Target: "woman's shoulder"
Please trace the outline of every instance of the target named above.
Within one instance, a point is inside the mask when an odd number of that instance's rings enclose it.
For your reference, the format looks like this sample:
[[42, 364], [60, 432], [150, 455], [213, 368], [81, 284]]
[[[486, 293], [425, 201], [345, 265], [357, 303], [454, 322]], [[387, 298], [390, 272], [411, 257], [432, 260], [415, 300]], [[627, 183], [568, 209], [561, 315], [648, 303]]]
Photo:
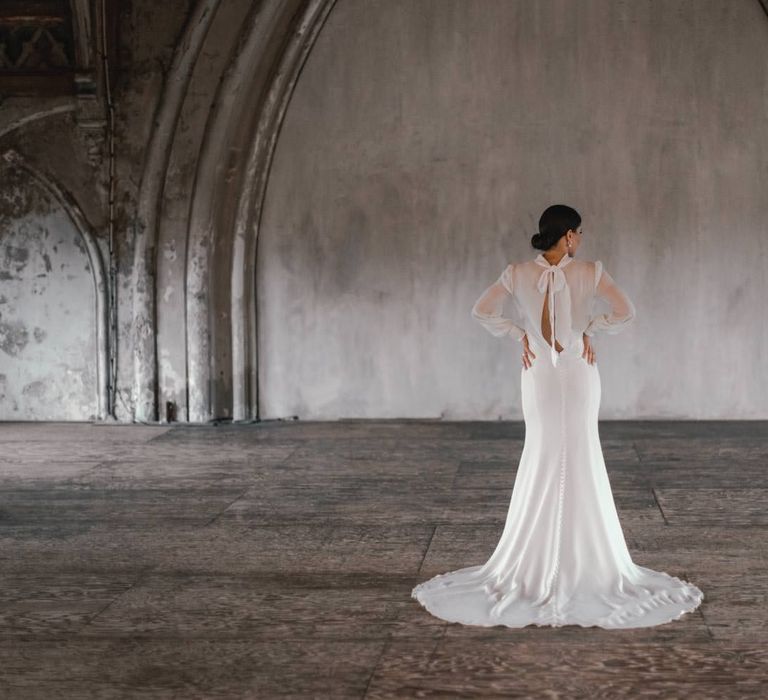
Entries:
[[584, 275], [588, 277], [594, 288], [597, 288], [598, 283], [602, 274], [603, 266], [602, 261], [598, 260], [580, 260], [581, 266], [584, 271]]
[[532, 258], [528, 260], [521, 260], [516, 262], [512, 262], [508, 264], [509, 268], [517, 270], [532, 269], [538, 266]]
[[574, 258], [571, 264], [575, 263], [576, 265], [575, 269], [578, 269], [590, 274], [593, 274], [602, 267], [602, 262], [598, 260], [592, 260], [580, 258]]

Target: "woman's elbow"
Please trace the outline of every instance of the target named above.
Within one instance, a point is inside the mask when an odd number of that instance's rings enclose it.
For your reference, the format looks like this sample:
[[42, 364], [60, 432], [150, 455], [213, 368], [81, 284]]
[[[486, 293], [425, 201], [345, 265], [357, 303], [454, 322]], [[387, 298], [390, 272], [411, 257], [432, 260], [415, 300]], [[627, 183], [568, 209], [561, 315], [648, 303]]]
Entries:
[[473, 319], [478, 320], [484, 320], [490, 318], [491, 314], [482, 308], [479, 304], [475, 304], [472, 308], [470, 314]]
[[619, 314], [614, 314], [610, 322], [616, 327], [617, 331], [626, 327], [634, 321], [636, 313], [635, 307], [630, 305], [628, 308], [623, 310], [623, 313]]
[[629, 324], [635, 319], [636, 315], [636, 309], [633, 303], [629, 301], [628, 306], [624, 319], [624, 323]]

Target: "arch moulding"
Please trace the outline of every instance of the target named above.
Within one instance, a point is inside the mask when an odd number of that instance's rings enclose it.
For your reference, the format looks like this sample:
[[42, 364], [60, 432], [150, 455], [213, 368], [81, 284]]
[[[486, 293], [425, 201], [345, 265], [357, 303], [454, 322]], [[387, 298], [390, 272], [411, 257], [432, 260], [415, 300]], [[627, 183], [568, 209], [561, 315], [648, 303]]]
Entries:
[[[225, 416], [244, 421], [258, 417], [255, 260], [259, 222], [264, 201], [267, 179], [280, 127], [303, 64], [336, 0], [266, 0], [245, 5], [245, 18], [228, 62], [213, 91], [194, 167], [184, 250], [184, 343], [188, 422], [199, 423]], [[211, 29], [217, 12], [226, 11], [218, 0], [199, 0], [189, 17], [174, 56], [168, 82], [161, 97], [141, 181], [133, 238], [134, 248], [131, 286], [133, 295], [132, 324], [134, 421], [158, 420], [158, 353], [157, 340], [158, 282], [156, 278], [159, 232], [172, 223], [172, 215], [164, 210], [163, 195], [175, 133], [182, 117], [196, 62], [206, 55], [206, 45], [216, 39]]]

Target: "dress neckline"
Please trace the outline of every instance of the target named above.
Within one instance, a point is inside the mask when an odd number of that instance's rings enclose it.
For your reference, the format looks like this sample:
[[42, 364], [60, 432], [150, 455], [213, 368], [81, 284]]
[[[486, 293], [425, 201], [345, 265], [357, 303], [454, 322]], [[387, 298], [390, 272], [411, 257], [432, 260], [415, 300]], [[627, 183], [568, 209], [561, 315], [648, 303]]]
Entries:
[[555, 265], [550, 264], [544, 256], [543, 253], [539, 253], [534, 260], [538, 264], [548, 268], [562, 268], [569, 264], [573, 259], [571, 256], [566, 253], [562, 257], [559, 262]]

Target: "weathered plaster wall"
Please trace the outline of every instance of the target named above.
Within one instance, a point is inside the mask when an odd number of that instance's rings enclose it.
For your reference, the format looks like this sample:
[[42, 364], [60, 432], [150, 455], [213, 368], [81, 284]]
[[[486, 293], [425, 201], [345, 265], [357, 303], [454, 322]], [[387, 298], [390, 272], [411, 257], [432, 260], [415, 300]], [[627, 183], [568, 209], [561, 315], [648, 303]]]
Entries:
[[[93, 234], [92, 247], [101, 249], [104, 257], [102, 287], [97, 289], [105, 303], [113, 302], [118, 322], [114, 328], [107, 317], [99, 353], [110, 354], [104, 380], [109, 386], [101, 415], [112, 412], [119, 420], [133, 421], [134, 408], [132, 318], [132, 255], [134, 244], [133, 220], [149, 137], [153, 129], [153, 115], [163, 93], [169, 61], [181, 36], [187, 12], [184, 3], [163, 4], [140, 1], [123, 5], [120, 19], [120, 65], [111, 88], [115, 109], [115, 153], [114, 256], [109, 260], [107, 240], [109, 231], [109, 159], [106, 120], [100, 129], [97, 121], [106, 118], [106, 91], [101, 73], [97, 81], [97, 93], [92, 100], [69, 97], [45, 98], [2, 96], [0, 100], [0, 154], [16, 151], [24, 162], [51, 182], [66, 200], [71, 211], [82, 219], [81, 224]], [[66, 386], [68, 368], [59, 365], [60, 379], [53, 374], [49, 377], [50, 391], [56, 391], [59, 384]], [[79, 267], [78, 285], [94, 287], [94, 275]], [[85, 359], [95, 368], [100, 360], [92, 351]], [[110, 284], [109, 266], [115, 264], [115, 285]], [[24, 396], [13, 397], [19, 406], [27, 405]], [[60, 416], [82, 416], [74, 409], [69, 415], [62, 408]], [[8, 181], [1, 181], [0, 188], [4, 193], [9, 191]], [[17, 165], [9, 164], [10, 172], [20, 172]], [[101, 72], [101, 58], [98, 54], [95, 65]], [[76, 296], [70, 302], [82, 303]], [[99, 42], [97, 32], [91, 39]], [[41, 219], [36, 225], [48, 225]]]
[[[94, 100], [0, 98], [0, 157], [12, 150], [49, 188], [30, 187], [28, 196], [48, 203], [14, 215], [13, 175], [0, 181], [9, 222], [0, 241], [3, 270], [16, 275], [16, 248], [31, 251], [27, 271], [1, 291], [19, 313], [47, 376], [44, 398], [36, 404], [23, 393], [32, 376], [3, 390], [16, 415], [39, 418], [54, 396], [65, 396], [59, 417], [83, 418], [106, 405], [119, 421], [165, 419], [168, 402], [179, 420], [372, 417], [519, 418], [519, 345], [493, 338], [468, 317], [474, 299], [508, 262], [533, 257], [528, 241], [541, 211], [552, 202], [569, 202], [584, 215], [583, 257], [600, 258], [635, 300], [639, 319], [624, 335], [597, 339], [603, 385], [602, 417], [767, 417], [767, 383], [753, 370], [765, 360], [767, 322], [749, 315], [765, 298], [766, 122], [768, 19], [757, 0], [584, 1], [470, 0], [190, 0], [176, 4], [134, 0], [120, 6], [120, 65], [112, 89], [115, 112], [114, 211], [109, 219], [109, 153], [94, 121], [107, 102], [102, 83]], [[55, 242], [65, 276], [45, 276], [46, 290], [57, 298], [38, 323], [27, 292]], [[88, 262], [101, 250], [104, 269], [88, 271], [71, 233], [88, 231]], [[66, 333], [34, 341], [34, 327], [55, 332], [64, 309], [77, 310]], [[98, 366], [100, 371], [81, 380], [82, 396], [73, 388], [70, 373]], [[53, 370], [52, 358], [75, 347], [81, 355]], [[115, 310], [115, 323], [104, 321], [104, 304]], [[108, 391], [103, 366], [109, 356]]]
[[509, 262], [535, 257], [529, 243], [543, 208], [556, 201], [572, 204], [583, 214], [585, 235], [578, 255], [600, 260], [635, 301], [639, 316], [623, 335], [596, 339], [603, 386], [602, 418], [765, 418], [768, 414], [768, 383], [763, 373], [768, 335], [763, 301], [768, 295], [766, 220], [768, 213], [768, 20], [758, 2], [721, 0], [666, 0], [662, 2], [564, 1], [339, 0], [305, 65], [280, 134], [261, 224], [257, 267], [261, 406], [263, 418], [296, 415], [302, 418], [373, 417], [520, 418], [520, 345], [492, 337], [469, 317], [472, 302]]
[[[254, 247], [265, 178], [280, 121], [301, 64], [334, 0], [192, 0], [188, 3], [161, 4], [138, 0], [121, 6], [119, 63], [108, 91], [101, 74], [94, 101], [73, 96], [38, 100], [0, 95], [0, 151], [13, 152], [52, 183], [107, 252], [109, 319], [109, 412], [119, 420], [151, 421], [168, 417], [197, 422], [219, 417], [255, 417], [255, 344], [252, 339]], [[109, 158], [109, 96], [114, 106], [114, 163]], [[79, 150], [76, 143], [86, 132], [85, 143]], [[232, 358], [237, 343], [237, 370]]]
[[96, 305], [93, 275], [85, 243], [67, 213], [58, 202], [52, 200], [34, 179], [23, 171], [7, 166], [0, 166], [0, 254], [0, 420], [92, 420], [98, 416]]

